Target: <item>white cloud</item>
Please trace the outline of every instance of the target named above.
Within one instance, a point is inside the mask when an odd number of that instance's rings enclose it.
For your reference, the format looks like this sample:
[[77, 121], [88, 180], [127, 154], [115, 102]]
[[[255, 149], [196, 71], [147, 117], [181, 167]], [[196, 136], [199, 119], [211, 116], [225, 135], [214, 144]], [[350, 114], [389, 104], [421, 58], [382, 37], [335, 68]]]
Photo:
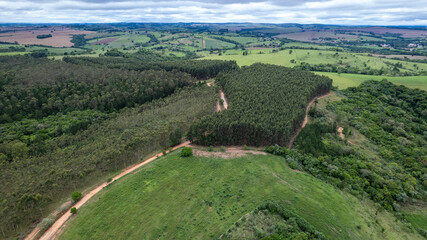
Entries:
[[360, 0], [356, 1], [340, 0], [293, 0], [289, 1], [269, 0], [253, 0], [249, 1], [237, 0], [162, 0], [158, 1], [122, 0], [44, 0], [38, 1], [24, 0], [8, 1], [0, 0], [0, 22], [20, 22], [35, 23], [40, 22], [47, 23], [51, 22], [64, 23], [101, 22], [231, 22], [298, 23], [342, 24], [357, 25], [426, 25], [427, 17], [427, 7], [426, 0], [414, 0], [409, 4], [399, 0]]

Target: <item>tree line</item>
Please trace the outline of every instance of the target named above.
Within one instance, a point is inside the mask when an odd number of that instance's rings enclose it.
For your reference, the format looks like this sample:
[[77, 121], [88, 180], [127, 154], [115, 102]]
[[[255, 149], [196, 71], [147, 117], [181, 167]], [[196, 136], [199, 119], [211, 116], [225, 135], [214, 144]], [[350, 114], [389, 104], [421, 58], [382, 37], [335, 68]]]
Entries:
[[179, 71], [187, 73], [199, 79], [204, 79], [213, 78], [221, 72], [226, 72], [238, 68], [237, 62], [233, 61], [211, 60], [189, 60], [155, 61], [149, 61], [141, 60], [136, 57], [128, 58], [130, 59], [122, 58], [109, 58], [105, 57], [101, 58], [96, 58], [81, 57], [77, 58], [64, 58], [64, 61], [69, 63], [87, 65], [85, 64], [90, 64], [94, 66], [99, 65], [115, 69], [124, 69], [137, 71], [154, 70]]

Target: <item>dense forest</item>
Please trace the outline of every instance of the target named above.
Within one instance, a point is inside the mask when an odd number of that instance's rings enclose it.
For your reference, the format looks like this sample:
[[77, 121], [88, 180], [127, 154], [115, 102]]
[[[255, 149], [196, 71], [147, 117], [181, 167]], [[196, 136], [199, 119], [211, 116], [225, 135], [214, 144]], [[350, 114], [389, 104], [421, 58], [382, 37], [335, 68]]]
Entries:
[[314, 97], [329, 92], [333, 80], [323, 76], [318, 76], [312, 73], [279, 66], [262, 64], [256, 64], [217, 77], [217, 81], [223, 88], [229, 102], [229, 109], [198, 121], [192, 125], [187, 137], [192, 142], [204, 145], [246, 145], [287, 144], [295, 130], [300, 126], [305, 114], [306, 105]]
[[[374, 81], [368, 81], [355, 88], [350, 88], [344, 91], [345, 99], [327, 104], [327, 111], [336, 116], [336, 122], [332, 123], [327, 120], [327, 113], [319, 109], [310, 111], [314, 121], [302, 130], [301, 134], [297, 138], [295, 150], [289, 150], [275, 146], [267, 148], [268, 152], [284, 156], [286, 160], [292, 168], [304, 170], [328, 182], [357, 196], [368, 197], [390, 211], [399, 211], [402, 205], [413, 204], [418, 199], [425, 200], [427, 187], [426, 177], [427, 169], [425, 162], [427, 154], [427, 140], [426, 136], [427, 128], [427, 92], [395, 85], [384, 80], [380, 82]], [[337, 134], [337, 126], [344, 126], [344, 133], [346, 137], [362, 134], [366, 137], [368, 142], [360, 146], [342, 139]], [[406, 222], [404, 213], [396, 212], [397, 217]], [[418, 229], [421, 233], [425, 233], [427, 229]]]
[[104, 67], [95, 68], [88, 66], [71, 64], [58, 61], [46, 60], [37, 60], [32, 57], [0, 57], [0, 84], [0, 123], [18, 121], [24, 118], [40, 118], [61, 112], [90, 109], [98, 110], [102, 112], [109, 112], [121, 109], [125, 107], [130, 107], [170, 95], [178, 88], [194, 84], [197, 80], [185, 73], [176, 71], [170, 72], [163, 70], [134, 71], [119, 69], [111, 69]]
[[64, 61], [70, 63], [83, 65], [102, 66], [106, 66], [113, 69], [124, 69], [137, 71], [154, 70], [161, 70], [172, 71], [176, 70], [187, 73], [199, 79], [204, 79], [213, 78], [221, 72], [227, 72], [238, 68], [238, 67], [235, 61], [207, 60], [190, 60], [156, 61], [145, 61], [144, 59], [140, 59], [136, 57], [126, 58], [118, 58], [108, 57], [98, 58], [80, 57], [78, 58], [75, 57], [71, 58], [64, 58]]
[[[3, 237], [13, 236], [26, 230], [31, 223], [44, 215], [50, 206], [72, 191], [85, 186], [113, 171], [121, 169], [150, 154], [154, 151], [161, 151], [179, 143], [192, 122], [214, 112], [217, 95], [215, 89], [198, 82], [196, 78], [175, 68], [166, 70], [162, 68], [138, 70], [129, 70], [125, 68], [111, 68], [102, 64], [77, 64], [51, 60], [43, 57], [35, 58], [30, 55], [24, 56], [0, 56], [0, 179], [3, 183], [0, 187], [1, 198], [0, 205], [0, 229]], [[221, 65], [220, 61], [213, 61], [193, 68], [201, 72], [210, 72], [213, 67]], [[228, 62], [222, 66], [235, 66]]]

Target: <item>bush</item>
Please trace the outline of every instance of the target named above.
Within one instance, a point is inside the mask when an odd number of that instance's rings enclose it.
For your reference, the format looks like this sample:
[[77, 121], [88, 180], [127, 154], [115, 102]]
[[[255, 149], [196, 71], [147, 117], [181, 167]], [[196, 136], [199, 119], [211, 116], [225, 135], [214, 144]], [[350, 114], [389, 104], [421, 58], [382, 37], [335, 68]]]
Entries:
[[52, 226], [55, 221], [53, 218], [47, 217], [49, 218], [44, 218], [37, 226], [39, 229], [46, 230], [51, 226]]
[[77, 213], [77, 209], [78, 208], [74, 207], [72, 209], [71, 207], [70, 213], [75, 214]]
[[81, 192], [76, 191], [72, 193], [71, 196], [73, 201], [75, 202], [79, 201], [82, 197], [83, 196]]
[[189, 157], [193, 155], [192, 150], [192, 148], [186, 147], [184, 147], [181, 152], [181, 157]]

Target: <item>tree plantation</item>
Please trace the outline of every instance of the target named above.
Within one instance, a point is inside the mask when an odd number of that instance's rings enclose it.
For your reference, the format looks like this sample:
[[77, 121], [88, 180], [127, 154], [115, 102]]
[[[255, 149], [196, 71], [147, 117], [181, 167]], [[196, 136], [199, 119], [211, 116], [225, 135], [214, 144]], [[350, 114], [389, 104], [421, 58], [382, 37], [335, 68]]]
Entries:
[[19, 120], [23, 118], [39, 118], [60, 112], [66, 112], [75, 110], [94, 109], [103, 112], [109, 112], [121, 109], [125, 107], [130, 107], [170, 95], [178, 88], [193, 84], [197, 81], [189, 75], [182, 72], [167, 72], [163, 70], [132, 71], [119, 69], [97, 68], [80, 65], [75, 65], [57, 61], [45, 60], [40, 63], [34, 60], [29, 60], [22, 57], [10, 60], [18, 57], [0, 57], [2, 71], [12, 68], [2, 76], [0, 99], [0, 122], [4, 123]]
[[229, 109], [198, 121], [192, 125], [187, 137], [191, 141], [197, 144], [210, 145], [252, 145], [256, 146], [270, 144], [276, 144], [287, 145], [292, 135], [300, 127], [305, 115], [305, 109], [308, 102], [315, 97], [329, 92], [332, 82], [330, 78], [315, 75], [309, 72], [271, 65], [255, 64], [217, 77], [216, 81], [222, 86], [229, 102]]

